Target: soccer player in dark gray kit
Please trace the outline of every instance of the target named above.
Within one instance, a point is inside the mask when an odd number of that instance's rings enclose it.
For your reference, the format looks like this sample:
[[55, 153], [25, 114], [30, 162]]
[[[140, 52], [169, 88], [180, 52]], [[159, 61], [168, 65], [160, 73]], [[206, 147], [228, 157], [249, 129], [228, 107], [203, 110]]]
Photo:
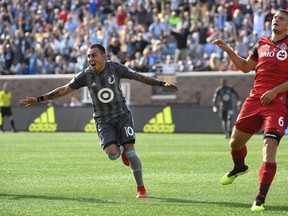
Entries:
[[219, 114], [220, 118], [221, 118], [223, 131], [225, 132], [226, 138], [230, 138], [231, 137], [232, 127], [231, 123], [234, 113], [234, 95], [237, 100], [237, 107], [240, 108], [241, 104], [240, 98], [238, 94], [232, 86], [228, 86], [227, 84], [227, 80], [223, 77], [220, 81], [220, 86], [218, 86], [215, 90], [212, 101], [213, 105], [213, 112], [217, 112], [218, 110], [217, 103], [219, 98], [219, 110], [220, 108]]
[[93, 116], [95, 120], [101, 146], [111, 160], [115, 160], [121, 156], [123, 163], [131, 168], [137, 185], [137, 198], [146, 198], [147, 194], [144, 185], [142, 174], [142, 167], [141, 162], [137, 155], [134, 147], [135, 141], [134, 121], [130, 110], [126, 103], [126, 101], [120, 86], [120, 80], [123, 78], [132, 79], [153, 86], [158, 86], [175, 90], [179, 90], [177, 85], [173, 83], [167, 83], [149, 76], [141, 74], [117, 62], [106, 60], [106, 49], [100, 44], [90, 44], [87, 54], [89, 66], [78, 73], [70, 82], [63, 86], [57, 88], [48, 93], [38, 97], [30, 97], [20, 100], [20, 104], [27, 106], [36, 104], [43, 101], [52, 100], [66, 95], [82, 87], [87, 87], [91, 96], [94, 109]]

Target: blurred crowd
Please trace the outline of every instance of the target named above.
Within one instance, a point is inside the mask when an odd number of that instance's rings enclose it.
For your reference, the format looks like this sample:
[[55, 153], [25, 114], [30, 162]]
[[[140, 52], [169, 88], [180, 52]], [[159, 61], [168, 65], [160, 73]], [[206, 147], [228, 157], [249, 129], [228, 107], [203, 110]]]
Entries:
[[107, 50], [107, 55], [109, 59], [118, 61], [140, 72], [171, 73], [193, 71], [229, 71], [237, 69], [220, 49], [209, 43], [216, 38], [221, 38], [225, 41], [242, 56], [246, 58], [251, 49], [260, 37], [271, 35], [271, 20], [276, 10], [288, 8], [287, 0], [168, 0], [68, 0], [0, 0], [0, 75], [27, 74], [66, 74], [77, 73], [87, 65], [86, 52], [90, 43], [102, 43]]

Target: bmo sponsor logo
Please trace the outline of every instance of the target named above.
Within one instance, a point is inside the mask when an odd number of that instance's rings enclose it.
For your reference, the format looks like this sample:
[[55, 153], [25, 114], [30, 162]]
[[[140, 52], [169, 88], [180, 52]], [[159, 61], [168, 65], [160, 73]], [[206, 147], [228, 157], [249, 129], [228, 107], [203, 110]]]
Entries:
[[260, 57], [274, 57], [275, 55], [275, 53], [273, 52], [261, 52]]
[[278, 51], [276, 56], [278, 60], [283, 61], [287, 59], [287, 54], [286, 50], [282, 50]]
[[286, 50], [279, 50], [277, 53], [273, 52], [261, 52], [260, 57], [266, 57], [273, 58], [276, 54], [276, 58], [281, 61], [283, 61], [287, 59], [287, 54]]

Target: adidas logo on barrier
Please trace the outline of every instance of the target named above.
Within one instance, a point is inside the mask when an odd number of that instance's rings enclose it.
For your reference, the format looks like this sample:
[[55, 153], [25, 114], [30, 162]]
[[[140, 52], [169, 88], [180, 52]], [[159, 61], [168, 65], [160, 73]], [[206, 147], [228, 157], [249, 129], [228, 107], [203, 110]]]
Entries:
[[154, 118], [150, 119], [148, 124], [144, 125], [143, 131], [146, 133], [173, 133], [175, 129], [175, 126], [172, 121], [172, 117], [171, 110], [170, 106], [168, 106], [163, 109], [163, 112], [158, 113]]
[[92, 118], [89, 123], [85, 125], [84, 130], [86, 132], [96, 132], [96, 127], [95, 123], [94, 118]]
[[39, 117], [34, 120], [34, 123], [31, 123], [28, 128], [29, 132], [55, 132], [57, 129], [57, 125], [55, 122], [55, 118], [54, 107], [49, 107], [46, 112], [43, 112]]

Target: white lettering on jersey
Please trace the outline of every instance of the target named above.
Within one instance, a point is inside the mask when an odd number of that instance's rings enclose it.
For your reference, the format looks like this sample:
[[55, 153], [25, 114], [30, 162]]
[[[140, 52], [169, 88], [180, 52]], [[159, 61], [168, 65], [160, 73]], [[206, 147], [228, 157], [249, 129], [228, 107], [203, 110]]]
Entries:
[[261, 52], [260, 55], [260, 57], [274, 57], [275, 53], [273, 52]]

